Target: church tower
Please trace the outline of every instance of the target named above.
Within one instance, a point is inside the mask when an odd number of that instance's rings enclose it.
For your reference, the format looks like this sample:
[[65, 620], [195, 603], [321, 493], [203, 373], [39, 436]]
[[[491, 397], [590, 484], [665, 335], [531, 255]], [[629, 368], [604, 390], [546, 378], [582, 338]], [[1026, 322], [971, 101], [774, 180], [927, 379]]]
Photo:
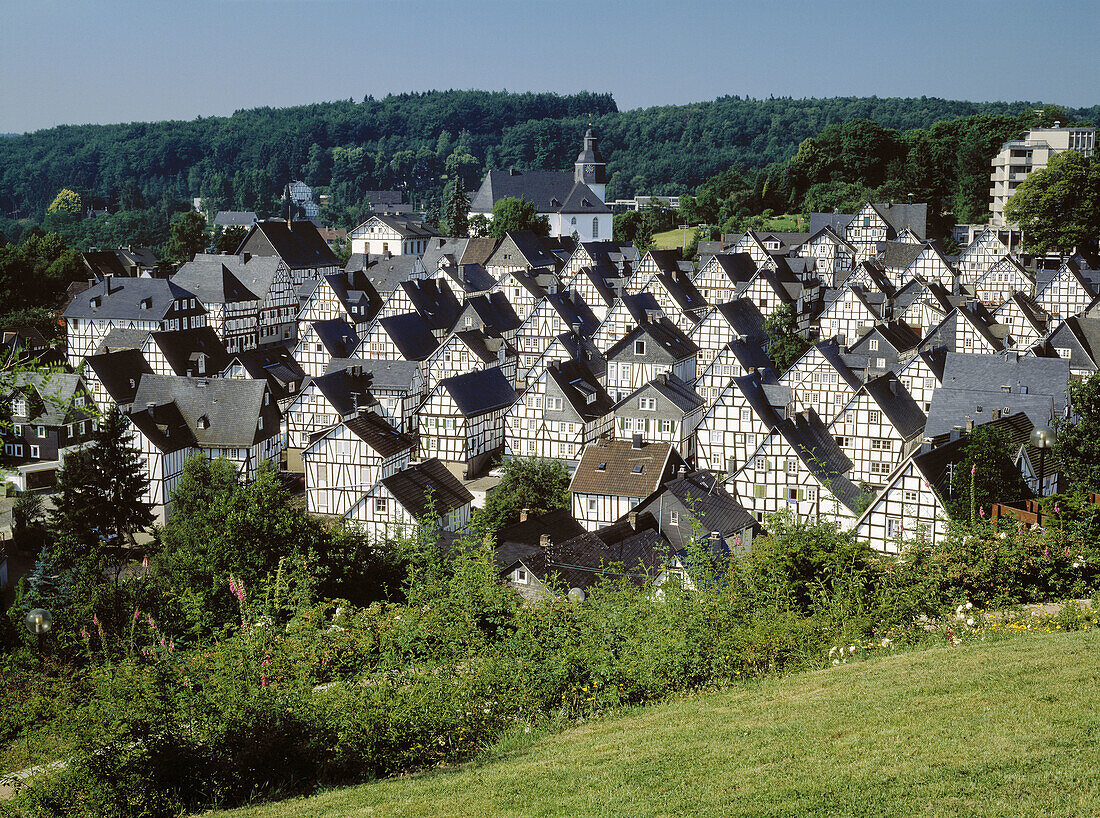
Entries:
[[575, 181], [586, 183], [601, 201], [605, 201], [607, 178], [606, 165], [597, 148], [597, 140], [592, 129], [590, 127], [585, 134], [583, 149], [579, 154], [575, 163]]

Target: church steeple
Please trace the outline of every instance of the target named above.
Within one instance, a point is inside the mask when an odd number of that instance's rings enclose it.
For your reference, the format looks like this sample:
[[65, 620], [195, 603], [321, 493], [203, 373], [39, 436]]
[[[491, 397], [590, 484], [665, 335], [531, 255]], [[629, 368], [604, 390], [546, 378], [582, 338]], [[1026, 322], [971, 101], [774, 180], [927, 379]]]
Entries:
[[579, 154], [575, 163], [575, 181], [586, 183], [600, 199], [604, 202], [607, 179], [606, 165], [597, 148], [597, 138], [590, 126], [584, 137], [583, 149]]

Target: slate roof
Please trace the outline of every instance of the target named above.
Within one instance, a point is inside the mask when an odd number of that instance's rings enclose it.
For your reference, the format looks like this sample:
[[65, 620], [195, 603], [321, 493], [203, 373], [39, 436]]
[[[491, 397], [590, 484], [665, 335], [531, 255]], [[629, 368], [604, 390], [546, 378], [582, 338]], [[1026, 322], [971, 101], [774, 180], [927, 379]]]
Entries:
[[80, 375], [70, 373], [25, 371], [12, 373], [10, 383], [11, 389], [3, 398], [9, 398], [17, 392], [27, 395], [37, 395], [41, 401], [28, 401], [28, 409], [38, 409], [37, 414], [27, 419], [27, 424], [38, 424], [54, 427], [80, 420], [95, 417], [97, 413], [90, 401], [83, 407], [75, 406], [74, 399], [79, 391], [83, 390], [84, 384]]
[[[692, 386], [674, 375], [665, 373], [640, 386], [613, 406], [617, 414], [636, 416], [640, 411], [637, 406], [637, 400], [643, 394], [654, 391], [660, 394], [674, 410], [675, 414], [682, 416], [689, 414], [705, 405], [705, 401], [699, 395]], [[659, 404], [657, 410], [651, 414], [647, 410], [646, 414], [658, 418], [672, 417]]]
[[[670, 321], [666, 318], [660, 318], [654, 321], [647, 321], [640, 323], [607, 351], [606, 358], [610, 361], [620, 358], [634, 362], [673, 362], [697, 355], [700, 348]], [[641, 339], [646, 340], [645, 351], [641, 356], [635, 352], [634, 342]]]
[[121, 406], [131, 403], [136, 394], [139, 381], [145, 374], [152, 374], [153, 370], [138, 348], [128, 348], [112, 352], [105, 352], [89, 356], [85, 359], [86, 365], [93, 371], [108, 393], [113, 401]]
[[427, 248], [421, 257], [426, 270], [431, 274], [441, 266], [451, 266], [461, 263], [461, 257], [471, 239], [467, 237], [441, 237], [437, 236], [429, 240]]
[[457, 299], [445, 281], [433, 278], [406, 280], [400, 286], [411, 301], [417, 313], [421, 315], [433, 330], [449, 331], [458, 319], [461, 308]]
[[126, 349], [143, 350], [146, 343], [151, 333], [149, 330], [115, 327], [106, 334], [96, 347], [96, 353], [111, 352]]
[[899, 242], [887, 241], [882, 261], [886, 268], [904, 271], [910, 268], [925, 249], [924, 245], [917, 245], [905, 242]]
[[[209, 376], [222, 372], [229, 364], [230, 356], [224, 344], [212, 327], [206, 326], [191, 329], [151, 333], [151, 337], [167, 360], [174, 373], [178, 375]], [[198, 358], [205, 355], [204, 372], [199, 373]]]
[[[167, 280], [150, 278], [113, 278], [98, 282], [72, 301], [64, 314], [66, 319], [73, 318], [103, 320], [133, 319], [138, 320], [162, 320], [172, 307], [175, 300], [196, 297], [194, 293]], [[151, 303], [146, 309], [141, 309], [141, 302], [145, 299], [150, 299]], [[93, 307], [90, 302], [96, 298], [100, 299], [99, 307]]]
[[496, 280], [490, 275], [481, 264], [457, 264], [440, 268], [443, 274], [457, 287], [464, 293], [469, 294], [487, 292], [496, 284]]
[[577, 328], [582, 335], [591, 336], [598, 329], [599, 321], [588, 305], [574, 290], [563, 290], [558, 292], [547, 295], [546, 300], [562, 320], [563, 325]]
[[903, 438], [908, 440], [923, 432], [927, 418], [924, 413], [894, 373], [888, 372], [867, 382], [863, 388]]
[[779, 383], [773, 370], [767, 367], [732, 379], [735, 388], [743, 395], [755, 414], [762, 420], [769, 429], [776, 427], [786, 417], [786, 410], [792, 399], [792, 394], [789, 386]]
[[412, 361], [424, 361], [435, 352], [439, 345], [428, 322], [418, 313], [413, 312], [380, 318], [378, 323], [392, 340], [405, 360]]
[[[492, 256], [485, 262], [485, 266], [492, 266], [540, 268], [555, 270], [560, 266], [560, 260], [544, 245], [539, 236], [530, 230], [508, 231], [495, 249]], [[518, 253], [520, 258], [511, 258], [513, 252]]]
[[774, 428], [791, 446], [793, 450], [810, 472], [850, 510], [855, 511], [858, 507], [861, 491], [847, 476], [853, 465], [824, 425], [813, 408], [791, 415]]
[[757, 269], [756, 263], [750, 254], [743, 252], [736, 253], [720, 253], [713, 256], [714, 261], [730, 280], [731, 284], [736, 287], [748, 284], [756, 273]]
[[767, 354], [758, 339], [734, 339], [726, 344], [725, 349], [729, 349], [741, 366], [746, 371], [756, 368], [774, 368], [774, 363]]
[[495, 251], [500, 241], [493, 237], [475, 237], [469, 239], [461, 256], [458, 260], [460, 264], [480, 264], [484, 266]]
[[811, 213], [809, 231], [811, 235], [814, 235], [827, 226], [838, 236], [844, 236], [848, 225], [855, 218], [855, 214], [823, 213]]
[[898, 235], [907, 228], [918, 237], [924, 239], [927, 235], [927, 203], [874, 203], [873, 206]]
[[381, 311], [383, 304], [383, 298], [365, 271], [350, 268], [341, 273], [325, 275], [325, 280], [349, 315], [358, 323], [369, 321]]
[[648, 513], [659, 514], [670, 508], [679, 512], [681, 520], [677, 526], [662, 526], [662, 532], [677, 552], [689, 547], [692, 534], [690, 517], [693, 513], [702, 528], [704, 538], [712, 532], [717, 532], [725, 538], [729, 538], [746, 529], [758, 527], [755, 518], [737, 502], [711, 472], [695, 471], [669, 481], [653, 495], [639, 504], [636, 510], [639, 514]]
[[124, 263], [118, 252], [113, 250], [89, 251], [81, 254], [83, 261], [92, 273], [98, 277], [110, 275], [125, 277], [130, 275], [130, 271]]
[[192, 261], [184, 264], [172, 278], [174, 283], [195, 293], [204, 304], [217, 304], [244, 301], [261, 301], [266, 297], [279, 269], [280, 259], [275, 256], [236, 255], [197, 254]]
[[475, 371], [440, 380], [439, 387], [448, 393], [461, 414], [468, 418], [509, 407], [516, 402], [518, 396], [499, 367]]
[[862, 386], [862, 380], [853, 370], [849, 362], [844, 355], [844, 351], [834, 339], [828, 339], [813, 345], [816, 350], [825, 358], [852, 390], [857, 390]]
[[352, 366], [361, 366], [363, 372], [370, 376], [370, 390], [374, 393], [380, 393], [384, 391], [410, 391], [414, 387], [419, 366], [416, 361], [366, 359], [358, 358], [333, 358], [327, 364], [325, 370], [326, 375], [345, 370]]
[[381, 297], [387, 297], [403, 282], [418, 274], [422, 264], [420, 258], [412, 254], [392, 256], [356, 253], [351, 255], [345, 267], [345, 272], [359, 271], [365, 273], [367, 279]]
[[701, 318], [702, 313], [710, 306], [691, 280], [689, 276], [680, 271], [671, 273], [659, 273], [654, 276], [655, 281], [660, 283], [682, 312], [697, 323]]
[[[206, 447], [249, 447], [260, 441], [279, 434], [279, 412], [273, 401], [264, 406], [264, 396], [267, 391], [267, 382], [250, 379], [218, 378], [193, 378], [147, 374], [141, 378], [133, 403], [134, 410], [131, 416], [141, 413], [148, 415], [148, 405], [152, 403], [155, 408], [151, 419], [159, 425], [161, 409], [170, 404], [174, 404], [196, 443]], [[263, 415], [265, 428], [258, 430], [258, 420]], [[200, 418], [207, 418], [206, 429], [200, 422]]]
[[263, 379], [267, 381], [270, 391], [276, 399], [281, 400], [297, 392], [307, 378], [304, 371], [285, 346], [276, 344], [240, 352], [232, 356], [226, 370], [237, 361], [252, 379]]
[[547, 377], [554, 381], [566, 401], [568, 401], [574, 412], [585, 423], [605, 416], [612, 410], [614, 402], [596, 376], [585, 362], [576, 360], [552, 362], [546, 368]]
[[[269, 248], [292, 269], [307, 269], [339, 266], [339, 260], [321, 235], [314, 223], [310, 221], [296, 221], [289, 223], [285, 220], [267, 220], [257, 222], [243, 241], [237, 252], [248, 250], [259, 255], [270, 255], [263, 251]], [[258, 234], [267, 241], [259, 241]]]
[[519, 546], [538, 546], [543, 534], [549, 535], [552, 542], [560, 543], [585, 533], [585, 529], [572, 515], [568, 509], [559, 509], [538, 515], [529, 515], [526, 520], [502, 527], [496, 532], [499, 545], [497, 551], [498, 562], [510, 565], [509, 548]]
[[224, 228], [241, 226], [242, 227], [250, 228], [257, 219], [256, 213], [251, 211], [218, 211], [213, 220], [213, 225]]
[[636, 324], [645, 323], [649, 317], [664, 316], [664, 311], [651, 292], [639, 292], [637, 293], [623, 293], [620, 297], [622, 303]]
[[473, 496], [437, 458], [418, 463], [380, 481], [390, 493], [414, 518], [421, 519], [429, 513], [428, 497], [429, 493], [436, 513], [447, 513], [472, 502]]
[[416, 444], [414, 440], [396, 430], [390, 423], [380, 416], [372, 412], [366, 411], [349, 420], [345, 421], [343, 425], [376, 452], [384, 458], [388, 457], [413, 448]]
[[674, 272], [678, 274], [685, 274], [689, 277], [694, 274], [694, 265], [689, 261], [683, 259], [680, 251], [673, 249], [656, 249], [648, 251], [647, 256], [656, 266], [659, 273], [670, 274]]
[[641, 498], [647, 497], [659, 488], [665, 474], [670, 468], [674, 469], [684, 463], [671, 443], [643, 442], [640, 449], [633, 448], [632, 441], [603, 439], [585, 447], [570, 485], [570, 491], [576, 493], [595, 494]]
[[495, 336], [491, 336], [479, 329], [456, 330], [452, 336], [462, 342], [472, 354], [487, 364], [494, 364], [501, 360], [499, 350], [503, 345], [505, 352], [505, 358], [514, 357], [518, 354], [514, 347], [502, 338]]
[[336, 370], [310, 380], [310, 385], [316, 387], [341, 417], [353, 415], [377, 403], [376, 399], [370, 391], [372, 381], [370, 372], [355, 363], [345, 368]]
[[513, 170], [489, 170], [478, 191], [471, 197], [470, 213], [490, 213], [495, 203], [504, 198], [516, 198], [525, 199], [533, 204], [537, 213], [557, 213], [594, 215], [612, 212], [587, 185], [581, 182], [575, 182], [573, 171], [519, 171]]
[[499, 335], [516, 330], [522, 323], [504, 292], [495, 292], [487, 294], [475, 296], [469, 299], [466, 306], [476, 316], [477, 320], [473, 325], [480, 323], [484, 324], [488, 333]]
[[428, 238], [440, 236], [439, 232], [423, 221], [408, 215], [376, 214], [366, 221], [376, 219], [399, 234], [403, 238]]
[[351, 326], [345, 321], [341, 319], [331, 319], [311, 323], [311, 327], [331, 358], [345, 358], [353, 356], [361, 341], [359, 337]]

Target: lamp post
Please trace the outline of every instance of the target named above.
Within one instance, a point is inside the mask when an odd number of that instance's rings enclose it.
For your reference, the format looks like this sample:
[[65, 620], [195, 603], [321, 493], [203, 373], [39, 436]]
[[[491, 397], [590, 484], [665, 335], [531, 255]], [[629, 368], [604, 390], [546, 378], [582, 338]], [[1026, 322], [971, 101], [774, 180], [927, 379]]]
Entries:
[[687, 232], [689, 228], [689, 224], [682, 224], [678, 227], [684, 231], [683, 236], [683, 247], [682, 254], [686, 254]]
[[567, 597], [570, 602], [578, 605], [584, 602], [586, 596], [584, 591], [578, 587], [573, 587], [568, 592]]
[[1030, 437], [1030, 444], [1034, 447], [1039, 449], [1040, 456], [1038, 482], [1038, 493], [1041, 498], [1044, 494], [1043, 488], [1045, 456], [1047, 449], [1055, 445], [1057, 438], [1055, 431], [1049, 427], [1044, 426], [1042, 427], [1035, 427], [1032, 431]]
[[37, 608], [28, 612], [24, 620], [24, 624], [29, 632], [37, 637], [40, 656], [42, 652], [42, 642], [45, 636], [50, 630], [52, 626], [52, 617], [48, 610]]

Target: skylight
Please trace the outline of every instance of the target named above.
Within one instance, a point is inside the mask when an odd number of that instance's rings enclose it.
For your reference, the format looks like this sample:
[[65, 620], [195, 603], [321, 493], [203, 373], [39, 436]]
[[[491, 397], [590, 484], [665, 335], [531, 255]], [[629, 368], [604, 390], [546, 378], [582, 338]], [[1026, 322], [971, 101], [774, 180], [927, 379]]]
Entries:
[[638, 474], [642, 473], [644, 467], [641, 463], [633, 466], [632, 473]]

